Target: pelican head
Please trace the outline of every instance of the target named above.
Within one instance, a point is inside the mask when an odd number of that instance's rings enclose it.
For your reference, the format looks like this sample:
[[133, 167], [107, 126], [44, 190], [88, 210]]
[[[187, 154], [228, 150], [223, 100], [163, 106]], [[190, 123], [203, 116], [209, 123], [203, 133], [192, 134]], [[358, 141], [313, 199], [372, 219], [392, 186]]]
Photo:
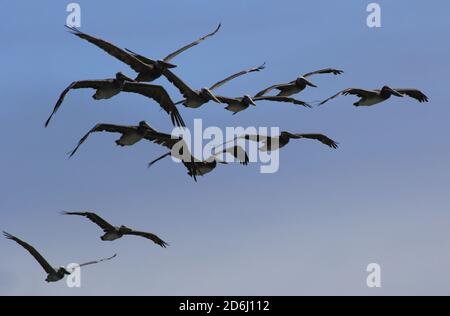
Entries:
[[150, 126], [145, 122], [147, 121], [140, 121], [139, 123], [139, 127], [146, 127], [146, 128]]
[[126, 76], [121, 72], [117, 72], [116, 75], [116, 80], [121, 81], [128, 81], [133, 82], [136, 81]]
[[156, 63], [156, 67], [160, 69], [161, 70], [166, 68], [168, 69], [178, 67], [175, 65], [161, 60], [157, 60]]
[[399, 97], [403, 97], [403, 95], [388, 86], [383, 86], [381, 90], [381, 93], [384, 94], [393, 95]]
[[202, 88], [200, 92], [200, 94], [204, 97], [209, 100], [211, 100], [217, 103], [221, 103], [213, 93], [207, 88]]
[[301, 76], [296, 79], [296, 84], [300, 86], [302, 86], [306, 85], [312, 87], [317, 87], [317, 86], [306, 79], [305, 77]]
[[250, 104], [254, 106], [256, 106], [256, 104], [253, 100], [249, 95], [244, 95], [242, 100], [246, 105], [250, 105]]

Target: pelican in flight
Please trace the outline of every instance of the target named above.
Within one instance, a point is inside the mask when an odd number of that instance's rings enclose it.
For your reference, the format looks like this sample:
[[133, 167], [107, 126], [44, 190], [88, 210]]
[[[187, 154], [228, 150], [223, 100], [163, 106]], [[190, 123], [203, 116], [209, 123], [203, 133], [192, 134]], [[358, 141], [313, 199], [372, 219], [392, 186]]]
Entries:
[[[232, 147], [225, 148], [213, 154], [208, 158], [204, 160], [200, 160], [196, 158], [187, 150], [187, 154], [183, 154], [186, 147], [184, 143], [179, 151], [173, 150], [175, 143], [163, 141], [163, 138], [167, 139], [167, 133], [165, 137], [161, 135], [159, 140], [154, 141], [170, 149], [170, 151], [149, 163], [148, 167], [152, 166], [156, 162], [168, 156], [172, 156], [180, 159], [188, 171], [188, 175], [192, 177], [197, 182], [197, 176], [203, 176], [212, 171], [216, 168], [218, 164], [228, 164], [228, 162], [220, 157], [224, 154], [231, 154], [243, 165], [247, 165], [249, 161], [249, 157], [243, 148], [237, 145]], [[182, 140], [180, 137], [177, 142]]]
[[262, 143], [263, 146], [258, 149], [261, 151], [268, 152], [276, 150], [281, 148], [287, 145], [291, 139], [311, 139], [316, 140], [334, 149], [338, 148], [338, 143], [333, 140], [322, 134], [296, 134], [285, 131], [283, 131], [277, 136], [271, 137], [271, 136], [256, 134], [246, 134], [239, 136], [232, 140], [226, 143], [237, 141], [235, 139], [243, 139], [260, 143]]
[[317, 87], [316, 85], [310, 82], [307, 78], [313, 75], [320, 74], [328, 74], [339, 75], [343, 73], [343, 71], [338, 69], [331, 68], [323, 69], [307, 73], [288, 83], [276, 84], [269, 87], [261, 91], [256, 94], [257, 97], [264, 95], [268, 93], [274, 89], [279, 90], [278, 96], [290, 96], [294, 94], [298, 93], [304, 90], [308, 86], [313, 87]]
[[191, 88], [170, 70], [166, 68], [163, 72], [163, 75], [178, 89], [185, 99], [176, 103], [177, 104], [182, 103], [187, 107], [193, 108], [197, 108], [211, 100], [217, 103], [221, 103], [219, 99], [211, 92], [228, 82], [236, 78], [248, 73], [255, 72], [259, 71], [265, 68], [265, 63], [260, 66], [240, 71], [225, 78], [219, 81], [214, 84], [209, 88], [203, 88], [200, 90], [195, 90]]
[[108, 99], [116, 95], [121, 92], [128, 92], [140, 94], [156, 101], [160, 106], [164, 110], [170, 115], [173, 124], [179, 126], [185, 126], [184, 122], [177, 108], [167, 92], [162, 86], [135, 82], [134, 80], [127, 77], [120, 72], [117, 72], [115, 78], [99, 80], [85, 80], [72, 82], [60, 95], [55, 105], [51, 114], [45, 123], [45, 127], [48, 126], [53, 116], [58, 111], [68, 92], [73, 89], [80, 89], [89, 88], [97, 90], [93, 96], [92, 96], [95, 100]]
[[161, 247], [165, 248], [169, 245], [153, 233], [147, 232], [137, 231], [129, 228], [123, 225], [118, 227], [113, 226], [98, 215], [92, 212], [63, 212], [62, 215], [74, 215], [83, 216], [87, 218], [91, 221], [96, 224], [101, 228], [102, 228], [105, 234], [100, 237], [101, 240], [106, 241], [112, 241], [120, 238], [125, 235], [131, 235], [143, 237], [148, 239], [152, 241]]
[[138, 81], [152, 81], [160, 77], [163, 69], [174, 68], [177, 66], [168, 62], [184, 51], [198, 44], [205, 39], [215, 34], [220, 29], [220, 23], [215, 31], [181, 48], [165, 57], [163, 60], [153, 60], [136, 54], [128, 50], [122, 49], [104, 40], [92, 36], [82, 32], [76, 28], [67, 26], [73, 34], [95, 45], [114, 57], [127, 64], [138, 74], [135, 80]]
[[231, 98], [229, 97], [217, 96], [221, 103], [228, 104], [225, 108], [229, 111], [233, 112], [233, 115], [248, 108], [251, 105], [256, 106], [255, 101], [262, 101], [267, 100], [265, 101], [287, 102], [306, 107], [311, 108], [311, 105], [303, 101], [295, 99], [295, 98], [279, 96], [266, 96], [252, 97], [248, 95], [244, 95], [243, 97]]
[[349, 88], [343, 90], [323, 101], [318, 105], [321, 105], [338, 96], [343, 95], [356, 95], [361, 99], [352, 105], [359, 106], [371, 106], [380, 103], [389, 99], [393, 95], [399, 97], [408, 96], [417, 100], [421, 103], [424, 102], [428, 102], [428, 97], [420, 91], [416, 89], [409, 89], [399, 88], [401, 89], [394, 88], [394, 89], [384, 85], [381, 89], [373, 90], [368, 90], [356, 88]]
[[77, 145], [73, 150], [69, 152], [69, 159], [76, 153], [79, 148], [87, 139], [92, 133], [101, 132], [119, 133], [122, 135], [119, 139], [115, 141], [116, 145], [121, 146], [129, 146], [133, 145], [143, 139], [153, 140], [154, 139], [149, 137], [154, 134], [160, 134], [150, 127], [145, 121], [140, 121], [139, 125], [133, 126], [118, 125], [112, 124], [107, 124], [101, 123], [96, 125], [83, 136], [80, 140]]
[[[12, 240], [16, 242], [28, 251], [36, 260], [40, 264], [47, 274], [46, 282], [55, 282], [63, 279], [65, 275], [70, 275], [71, 273], [66, 268], [62, 267], [57, 268], [53, 268], [47, 261], [34, 247], [18, 238], [6, 232], [3, 232], [4, 236], [8, 239]], [[79, 267], [98, 263], [104, 261], [110, 260], [117, 256], [116, 255], [95, 261], [92, 261], [81, 264], [79, 264]]]

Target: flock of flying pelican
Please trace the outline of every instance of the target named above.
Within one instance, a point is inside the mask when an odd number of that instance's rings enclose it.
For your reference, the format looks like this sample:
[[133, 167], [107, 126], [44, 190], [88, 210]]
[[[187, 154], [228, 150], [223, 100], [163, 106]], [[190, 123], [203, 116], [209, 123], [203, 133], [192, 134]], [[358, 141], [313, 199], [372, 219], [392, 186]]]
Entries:
[[[249, 73], [262, 71], [265, 67], [265, 63], [257, 67], [242, 70], [215, 83], [208, 88], [193, 89], [176, 75], [172, 70], [178, 66], [170, 62], [178, 55], [217, 33], [221, 27], [220, 23], [214, 31], [177, 50], [160, 60], [151, 59], [127, 49], [122, 49], [111, 43], [82, 32], [76, 28], [67, 26], [72, 34], [96, 46], [127, 65], [138, 74], [133, 80], [119, 71], [114, 78], [95, 80], [73, 81], [60, 95], [51, 114], [45, 123], [46, 128], [60, 108], [67, 94], [73, 89], [94, 89], [96, 93], [92, 96], [94, 100], [109, 99], [122, 92], [136, 93], [153, 100], [169, 115], [173, 126], [186, 127], [176, 105], [181, 104], [189, 108], [198, 108], [210, 101], [226, 105], [225, 109], [235, 114], [246, 109], [251, 105], [256, 106], [256, 102], [262, 101], [285, 102], [311, 108], [309, 103], [291, 97], [309, 87], [318, 87], [308, 79], [317, 74], [341, 75], [343, 70], [328, 68], [306, 73], [292, 81], [286, 83], [274, 84], [260, 91], [253, 96], [247, 94], [239, 97], [220, 96], [214, 93], [216, 89], [230, 81]], [[138, 125], [129, 126], [101, 123], [97, 124], [82, 137], [75, 148], [68, 154], [71, 158], [92, 133], [101, 132], [118, 133], [122, 135], [115, 143], [120, 146], [130, 146], [144, 139], [164, 147], [170, 150], [150, 163], [149, 167], [165, 157], [174, 156], [180, 159], [188, 171], [188, 175], [196, 181], [198, 176], [202, 176], [214, 170], [218, 163], [227, 164], [218, 155], [232, 154], [242, 165], [247, 165], [249, 161], [247, 154], [243, 148], [237, 145], [227, 148], [225, 147], [208, 159], [200, 160], [185, 152], [187, 146], [181, 146], [179, 151], [173, 151], [174, 146], [184, 139], [154, 129], [142, 120]], [[427, 96], [417, 89], [392, 88], [385, 86], [377, 90], [354, 88], [345, 89], [319, 103], [320, 106], [339, 96], [353, 95], [361, 98], [353, 105], [358, 106], [371, 106], [387, 100], [392, 96], [401, 97], [408, 96], [420, 102], [428, 102]], [[238, 138], [261, 143], [260, 151], [278, 150], [288, 144], [291, 139], [309, 139], [316, 140], [334, 149], [338, 147], [337, 142], [322, 134], [303, 134], [284, 131], [278, 136], [251, 134], [240, 135]], [[153, 233], [134, 230], [122, 225], [118, 227], [112, 225], [93, 212], [64, 212], [63, 215], [84, 216], [104, 230], [101, 240], [110, 241], [129, 235], [144, 237], [165, 248], [168, 244]], [[38, 262], [47, 274], [46, 282], [56, 282], [72, 272], [63, 267], [53, 268], [33, 246], [8, 233], [4, 232], [5, 237], [16, 242], [27, 250]], [[184, 99], [175, 103], [163, 86], [146, 83], [153, 81], [163, 76], [179, 90]], [[79, 266], [93, 264], [112, 259], [115, 255], [111, 257], [85, 263]], [[279, 92], [275, 95], [267, 95], [274, 90]]]

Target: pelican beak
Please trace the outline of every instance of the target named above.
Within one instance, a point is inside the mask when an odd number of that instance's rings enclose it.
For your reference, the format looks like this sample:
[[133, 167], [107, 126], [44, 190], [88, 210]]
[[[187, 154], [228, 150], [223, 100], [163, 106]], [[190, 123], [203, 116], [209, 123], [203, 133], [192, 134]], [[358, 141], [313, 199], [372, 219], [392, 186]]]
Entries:
[[177, 67], [176, 65], [160, 60], [157, 61], [157, 63], [161, 66], [163, 67], [161, 68], [173, 68]]
[[397, 96], [398, 97], [402, 97], [404, 96], [395, 90], [391, 88], [389, 88], [389, 90], [392, 94], [393, 95]]
[[317, 88], [317, 86], [311, 82], [305, 79], [304, 78], [306, 85], [307, 85], [311, 87], [313, 87]]
[[208, 89], [204, 88], [206, 89], [204, 89], [207, 94], [211, 99], [212, 100], [217, 103], [221, 103], [219, 99]]
[[125, 75], [121, 73], [117, 73], [117, 78], [122, 80], [131, 82], [135, 82], [135, 80], [130, 78]]

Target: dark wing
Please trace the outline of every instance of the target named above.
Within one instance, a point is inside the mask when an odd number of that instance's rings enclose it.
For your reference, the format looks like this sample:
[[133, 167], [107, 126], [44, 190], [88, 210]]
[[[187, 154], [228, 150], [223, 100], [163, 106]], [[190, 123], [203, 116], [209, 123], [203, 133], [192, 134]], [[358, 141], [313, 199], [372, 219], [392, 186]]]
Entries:
[[125, 48], [126, 51], [130, 53], [135, 57], [145, 64], [152, 65], [156, 64], [156, 61], [139, 54], [135, 52], [130, 50], [130, 49]]
[[87, 217], [89, 220], [96, 224], [103, 229], [104, 232], [113, 231], [115, 228], [110, 224], [102, 218], [96, 214], [91, 212], [64, 212], [61, 214], [66, 215], [75, 215]]
[[6, 232], [3, 232], [4, 236], [8, 239], [12, 240], [16, 242], [27, 250], [39, 263], [48, 274], [53, 273], [55, 273], [55, 270], [36, 249], [27, 243], [12, 235]]
[[122, 133], [122, 134], [131, 132], [137, 129], [133, 126], [126, 126], [110, 124], [98, 124], [95, 126], [81, 138], [75, 149], [69, 152], [69, 158], [73, 156], [81, 145], [84, 143], [91, 133], [98, 132], [103, 132]]
[[159, 103], [160, 107], [166, 111], [170, 116], [173, 124], [179, 126], [186, 126], [181, 116], [166, 90], [162, 86], [149, 84], [129, 82], [126, 82], [122, 90], [123, 91], [128, 92], [137, 93], [152, 99]]
[[168, 247], [168, 243], [164, 242], [164, 241], [154, 234], [147, 232], [136, 231], [132, 230], [132, 231], [124, 233], [124, 235], [131, 235], [140, 236], [151, 240], [156, 244], [164, 248], [166, 248], [167, 245]]
[[153, 69], [150, 65], [143, 62], [133, 55], [126, 51], [106, 41], [89, 35], [80, 31], [74, 27], [66, 26], [71, 30], [73, 34], [85, 40], [86, 40], [100, 48], [112, 56], [127, 64], [134, 70], [138, 73]]
[[378, 95], [377, 91], [354, 88], [349, 88], [341, 91], [319, 103], [319, 105], [322, 105], [332, 99], [336, 98], [337, 96], [344, 95], [355, 95], [361, 98], [373, 97], [374, 96]]
[[393, 89], [396, 91], [400, 93], [408, 96], [417, 100], [421, 103], [424, 102], [428, 102], [428, 98], [425, 94], [420, 91], [416, 89], [412, 89], [406, 88], [408, 89], [401, 88], [399, 89]]
[[265, 63], [262, 64], [262, 65], [244, 70], [241, 71], [229, 76], [222, 80], [218, 82], [217, 82], [210, 87], [209, 90], [213, 90], [234, 79], [238, 77], [248, 73], [255, 72], [259, 71], [265, 68]]
[[107, 258], [103, 258], [99, 260], [87, 262], [85, 263], [79, 264], [79, 267], [85, 266], [93, 264], [96, 264], [104, 261], [108, 261], [116, 257], [117, 255], [118, 254], [114, 254], [113, 256]]
[[283, 102], [287, 102], [292, 103], [297, 105], [301, 105], [306, 107], [311, 108], [311, 105], [303, 101], [295, 99], [295, 98], [280, 96], [261, 96], [257, 97], [254, 97], [253, 100], [256, 101], [265, 100], [270, 101]]
[[341, 70], [332, 68], [326, 68], [324, 69], [323, 69], [307, 73], [302, 76], [305, 77], [305, 78], [316, 74], [328, 74], [339, 75], [343, 73], [345, 71]]
[[249, 158], [246, 152], [241, 146], [235, 145], [235, 146], [227, 148], [225, 148], [221, 151], [219, 153], [215, 154], [215, 156], [223, 153], [227, 153], [231, 154], [237, 159], [238, 159], [241, 164], [246, 165], [249, 163]]
[[242, 99], [240, 98], [233, 98], [222, 96], [218, 96], [216, 95], [217, 98], [220, 102], [225, 104], [229, 104], [237, 102], [241, 102]]
[[303, 138], [317, 140], [326, 145], [330, 147], [335, 149], [338, 148], [338, 143], [329, 138], [325, 135], [321, 134], [290, 134], [291, 138], [298, 139]]
[[113, 79], [107, 79], [103, 80], [88, 80], [78, 81], [72, 82], [69, 86], [65, 88], [59, 97], [57, 101], [51, 114], [47, 120], [45, 124], [45, 127], [47, 127], [53, 115], [57, 112], [63, 101], [66, 95], [70, 90], [74, 89], [87, 88], [98, 89], [105, 85], [113, 82]]
[[217, 28], [211, 33], [210, 33], [183, 47], [170, 54], [163, 59], [163, 61], [168, 62], [175, 57], [186, 50], [192, 47], [197, 45], [204, 40], [216, 34], [220, 28], [221, 26], [221, 24], [219, 24]]
[[180, 141], [182, 141], [182, 138], [178, 137], [173, 139], [171, 134], [161, 133], [153, 130], [149, 130], [144, 137], [146, 139], [156, 144], [161, 145], [171, 150], [173, 146]]
[[275, 89], [279, 89], [286, 88], [295, 84], [295, 82], [289, 82], [291, 83], [280, 84], [276, 84], [269, 87], [258, 92], [255, 96], [255, 97], [259, 97], [264, 95], [271, 91], [271, 90]]
[[189, 98], [193, 96], [195, 97], [198, 94], [186, 84], [177, 76], [170, 70], [165, 68], [164, 68], [162, 72], [165, 77], [176, 87], [185, 98]]

